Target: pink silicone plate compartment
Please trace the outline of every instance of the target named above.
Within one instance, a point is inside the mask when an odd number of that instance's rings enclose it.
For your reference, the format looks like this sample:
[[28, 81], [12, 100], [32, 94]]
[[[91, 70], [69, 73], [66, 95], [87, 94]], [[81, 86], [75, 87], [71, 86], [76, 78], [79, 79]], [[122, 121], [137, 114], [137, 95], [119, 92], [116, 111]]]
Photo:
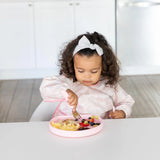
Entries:
[[[73, 116], [59, 116], [52, 118], [49, 123], [49, 129], [51, 132], [52, 133], [59, 136], [66, 137], [78, 138], [79, 137], [85, 137], [97, 134], [98, 133], [102, 130], [103, 126], [103, 123], [101, 118], [99, 116], [98, 122], [99, 120], [100, 125], [96, 127], [91, 128], [86, 130], [72, 131], [67, 131], [59, 129], [56, 128], [51, 125], [51, 123], [52, 121], [57, 122], [60, 120], [71, 119], [73, 119]], [[88, 115], [81, 115], [82, 118], [86, 119], [92, 115], [86, 114]]]

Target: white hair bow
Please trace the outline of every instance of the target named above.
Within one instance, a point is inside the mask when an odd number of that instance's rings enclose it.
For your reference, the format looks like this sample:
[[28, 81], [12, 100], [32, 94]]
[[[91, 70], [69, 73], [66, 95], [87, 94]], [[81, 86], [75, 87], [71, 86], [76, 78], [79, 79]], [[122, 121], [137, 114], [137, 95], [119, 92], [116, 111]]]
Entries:
[[86, 36], [81, 36], [83, 37], [79, 40], [78, 44], [75, 49], [73, 53], [73, 56], [79, 51], [86, 48], [90, 48], [92, 50], [96, 50], [99, 56], [103, 55], [103, 51], [101, 47], [99, 45], [95, 44], [91, 44], [89, 40], [88, 40]]

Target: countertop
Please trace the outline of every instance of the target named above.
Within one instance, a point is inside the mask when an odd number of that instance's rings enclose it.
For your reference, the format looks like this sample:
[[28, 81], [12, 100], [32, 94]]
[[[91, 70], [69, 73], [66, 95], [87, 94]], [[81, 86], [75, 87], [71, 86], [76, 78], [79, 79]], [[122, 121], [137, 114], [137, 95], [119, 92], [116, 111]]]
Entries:
[[95, 135], [89, 137], [77, 138], [66, 138], [57, 136], [53, 134], [49, 131], [49, 122], [35, 122], [13, 123], [0, 123], [0, 145], [1, 159], [6, 160], [16, 159], [17, 160], [36, 160], [45, 160], [53, 159], [62, 160], [81, 160], [82, 158], [85, 160], [96, 160], [100, 159], [119, 160], [152, 160], [150, 159], [159, 160], [160, 158], [159, 150], [160, 146], [160, 124], [160, 118], [137, 118], [133, 119], [129, 119], [105, 120], [103, 122], [104, 126], [101, 132]]

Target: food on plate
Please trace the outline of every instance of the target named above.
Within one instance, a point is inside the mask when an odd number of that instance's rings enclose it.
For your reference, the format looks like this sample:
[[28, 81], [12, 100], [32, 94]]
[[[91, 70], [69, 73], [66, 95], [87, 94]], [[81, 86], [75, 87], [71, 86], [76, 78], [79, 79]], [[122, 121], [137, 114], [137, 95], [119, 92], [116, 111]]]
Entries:
[[100, 122], [98, 116], [95, 116], [93, 115], [85, 119], [80, 120], [80, 121], [72, 119], [68, 119], [56, 121], [57, 122], [52, 121], [50, 122], [52, 127], [54, 127], [58, 129], [69, 131], [77, 131], [89, 129], [96, 127], [100, 125]]
[[67, 119], [62, 121], [56, 122], [51, 121], [51, 125], [56, 128], [59, 129], [65, 130], [72, 131], [78, 130], [79, 128], [80, 127], [78, 122], [72, 119]]

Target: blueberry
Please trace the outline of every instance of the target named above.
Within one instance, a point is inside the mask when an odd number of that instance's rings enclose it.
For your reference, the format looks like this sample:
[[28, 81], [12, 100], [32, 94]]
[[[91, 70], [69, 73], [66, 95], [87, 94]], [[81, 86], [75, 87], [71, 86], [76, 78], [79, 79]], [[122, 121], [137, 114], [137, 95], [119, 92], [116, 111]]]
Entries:
[[87, 118], [90, 119], [91, 119], [91, 117]]
[[95, 125], [100, 125], [100, 123], [95, 123]]
[[96, 124], [94, 122], [90, 122], [91, 127], [92, 126]]

